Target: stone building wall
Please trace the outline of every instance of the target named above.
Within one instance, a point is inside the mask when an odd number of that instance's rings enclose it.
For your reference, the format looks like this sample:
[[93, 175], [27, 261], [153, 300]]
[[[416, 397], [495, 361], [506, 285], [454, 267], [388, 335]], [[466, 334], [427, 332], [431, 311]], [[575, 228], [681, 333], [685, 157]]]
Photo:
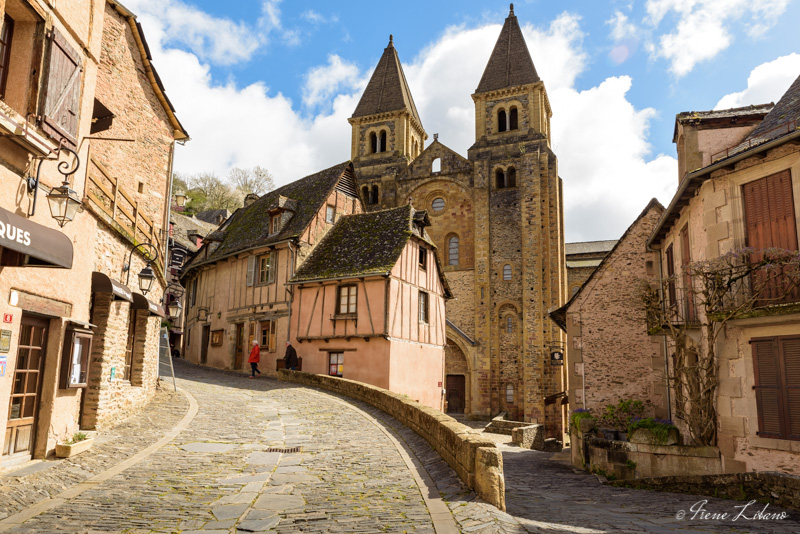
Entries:
[[645, 244], [663, 211], [661, 205], [652, 203], [631, 226], [567, 309], [568, 346], [567, 357], [570, 409], [587, 408], [598, 414], [608, 405], [627, 399], [649, 401], [653, 405], [647, 410], [658, 417], [667, 417], [665, 363], [660, 347], [663, 338], [648, 336], [644, 307], [641, 298], [641, 284], [646, 281], [656, 283], [655, 255], [646, 252]]

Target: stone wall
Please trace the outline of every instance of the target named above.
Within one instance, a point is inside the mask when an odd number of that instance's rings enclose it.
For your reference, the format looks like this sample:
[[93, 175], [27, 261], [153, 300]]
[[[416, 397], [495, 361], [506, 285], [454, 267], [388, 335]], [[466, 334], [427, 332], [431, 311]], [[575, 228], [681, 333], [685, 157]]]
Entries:
[[466, 485], [475, 491], [480, 498], [500, 509], [505, 510], [503, 466], [502, 455], [492, 440], [473, 433], [471, 429], [439, 411], [422, 405], [406, 397], [380, 388], [349, 380], [321, 375], [281, 370], [277, 373], [280, 380], [316, 387], [363, 401], [391, 415], [426, 439], [431, 445], [454, 470]]
[[[768, 472], [749, 472], [747, 473], [682, 476], [673, 476], [641, 479], [633, 481], [616, 481], [611, 483], [615, 486], [702, 495], [741, 500], [753, 500], [793, 510], [800, 510], [800, 476]], [[763, 507], [753, 507], [753, 511], [763, 509]]]

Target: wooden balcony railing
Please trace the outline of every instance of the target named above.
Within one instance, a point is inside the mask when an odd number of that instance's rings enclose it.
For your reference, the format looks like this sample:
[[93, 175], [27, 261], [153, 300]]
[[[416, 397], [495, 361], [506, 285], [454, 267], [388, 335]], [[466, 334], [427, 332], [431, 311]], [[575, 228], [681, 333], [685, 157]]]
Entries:
[[[118, 182], [101, 163], [92, 158], [89, 163], [86, 186], [85, 196], [91, 199], [93, 206], [117, 224], [119, 228], [133, 244], [148, 242], [157, 247], [162, 256], [164, 252], [161, 231], [147, 215], [141, 211], [139, 201], [119, 186]], [[159, 256], [155, 264], [163, 275], [163, 258]]]

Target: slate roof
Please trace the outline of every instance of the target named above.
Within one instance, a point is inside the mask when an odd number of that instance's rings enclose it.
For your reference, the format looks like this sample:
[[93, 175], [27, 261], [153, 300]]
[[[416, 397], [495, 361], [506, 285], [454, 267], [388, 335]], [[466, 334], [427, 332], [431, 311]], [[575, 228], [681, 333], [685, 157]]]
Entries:
[[439, 274], [442, 280], [446, 296], [450, 296], [449, 286], [443, 276], [435, 245], [420, 226], [430, 226], [426, 212], [415, 210], [410, 204], [401, 207], [346, 216], [342, 217], [317, 245], [310, 255], [296, 272], [292, 279], [294, 283], [308, 281], [388, 274], [396, 264], [411, 236], [417, 236], [433, 248]]
[[196, 213], [197, 219], [210, 223], [217, 225], [218, 218], [220, 218], [224, 221], [230, 216], [231, 212], [226, 209], [218, 209], [214, 210], [207, 210]]
[[354, 112], [352, 117], [361, 117], [381, 113], [408, 109], [418, 124], [422, 124], [415, 105], [402, 68], [397, 52], [393, 45], [393, 40], [390, 35], [390, 41], [378, 63], [368, 84]]
[[188, 239], [188, 234], [193, 231], [197, 233], [204, 238], [216, 230], [219, 226], [198, 219], [194, 217], [186, 216], [176, 212], [172, 212], [171, 217], [171, 221], [173, 224], [173, 240], [188, 250], [194, 252], [198, 250], [196, 242]]
[[617, 242], [617, 240], [606, 240], [602, 241], [577, 242], [569, 243], [565, 243], [565, 255], [596, 253], [606, 253], [612, 249]]
[[[800, 76], [798, 76], [771, 111], [767, 115], [761, 123], [748, 137], [745, 141], [751, 140], [761, 142], [772, 139], [790, 132], [786, 130], [778, 128], [790, 121], [800, 121]], [[797, 129], [800, 125], [795, 124], [793, 129]]]
[[513, 13], [513, 3], [510, 12], [505, 22], [475, 93], [481, 93], [511, 87], [533, 83], [540, 81], [516, 17]]
[[[189, 267], [194, 267], [203, 263], [210, 263], [239, 252], [283, 241], [300, 236], [320, 209], [345, 173], [353, 173], [352, 164], [348, 161], [293, 182], [264, 195], [248, 207], [237, 210], [219, 230], [214, 233], [215, 239], [219, 239], [219, 244], [209, 255], [207, 259], [193, 261]], [[270, 216], [269, 211], [277, 205], [281, 205], [293, 215], [277, 234], [269, 235]], [[280, 201], [280, 197], [297, 201], [296, 203]]]
[[727, 119], [745, 120], [744, 124], [751, 123], [748, 121], [760, 121], [774, 108], [774, 103], [771, 102], [766, 104], [746, 106], [721, 110], [695, 111], [682, 112], [677, 114], [675, 122], [672, 142], [675, 143], [678, 139], [678, 124], [712, 121], [721, 121]]

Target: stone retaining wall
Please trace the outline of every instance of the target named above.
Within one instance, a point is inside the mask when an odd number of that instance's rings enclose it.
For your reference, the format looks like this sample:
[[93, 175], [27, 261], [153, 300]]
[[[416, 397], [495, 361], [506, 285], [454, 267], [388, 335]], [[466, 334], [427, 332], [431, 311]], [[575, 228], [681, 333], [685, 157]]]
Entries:
[[800, 510], [800, 476], [768, 472], [748, 472], [746, 473], [686, 476], [675, 476], [641, 479], [630, 481], [618, 481], [610, 483], [619, 486], [684, 493], [742, 500], [756, 500], [789, 509]]
[[405, 396], [366, 384], [345, 379], [294, 371], [278, 370], [279, 380], [320, 388], [363, 401], [389, 414], [427, 440], [431, 445], [456, 472], [463, 482], [482, 499], [500, 509], [505, 510], [503, 465], [502, 456], [494, 442], [472, 432], [470, 428], [439, 411], [422, 405]]

